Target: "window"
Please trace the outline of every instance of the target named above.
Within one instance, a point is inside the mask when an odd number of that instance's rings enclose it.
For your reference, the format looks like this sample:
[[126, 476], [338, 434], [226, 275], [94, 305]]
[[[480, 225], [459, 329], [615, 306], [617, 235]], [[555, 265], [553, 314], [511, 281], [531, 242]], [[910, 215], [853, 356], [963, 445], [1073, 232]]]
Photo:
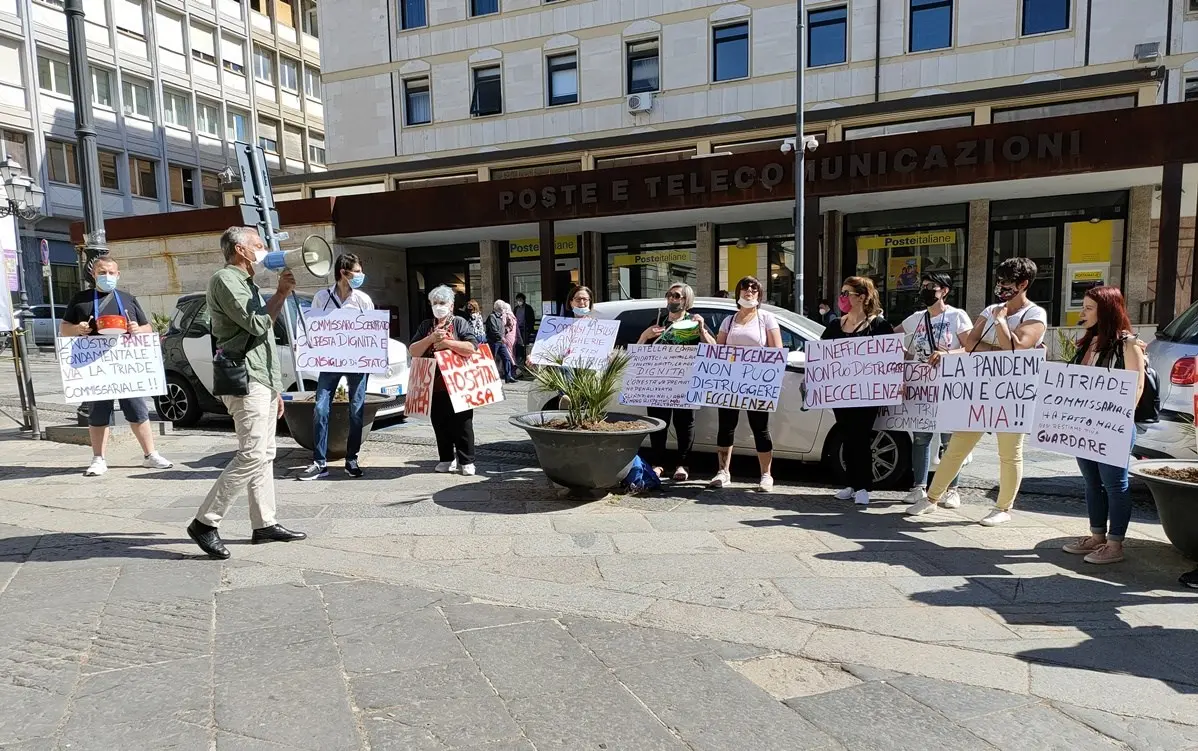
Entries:
[[148, 84], [140, 83], [132, 79], [126, 78], [122, 80], [122, 110], [126, 116], [133, 115], [149, 119], [153, 116], [151, 114], [152, 108]]
[[1030, 35], [1060, 31], [1068, 29], [1070, 24], [1070, 0], [1023, 0], [1022, 17], [1022, 35]]
[[156, 182], [156, 162], [148, 159], [130, 156], [128, 160], [132, 195], [140, 197], [154, 199], [158, 199], [158, 190]]
[[190, 129], [192, 125], [189, 96], [164, 89], [163, 94], [163, 120], [165, 124], [173, 125], [184, 128]]
[[[1187, 78], [1185, 82], [1184, 101], [1188, 102], [1198, 100], [1198, 78]], [[1191, 0], [1191, 2], [1198, 2], [1198, 0]]]
[[915, 52], [946, 48], [952, 45], [953, 0], [910, 0], [910, 19], [909, 48], [911, 52]]
[[747, 22], [713, 29], [713, 80], [718, 82], [748, 77], [749, 73], [749, 32]]
[[304, 161], [304, 134], [303, 130], [289, 124], [285, 124], [283, 128], [283, 155], [286, 159], [302, 162]]
[[404, 81], [405, 113], [405, 124], [409, 126], [431, 123], [431, 104], [429, 79], [422, 78]]
[[480, 16], [499, 13], [499, 0], [470, 0], [471, 12], [471, 16]]
[[68, 63], [59, 60], [38, 56], [38, 69], [39, 85], [42, 90], [66, 96], [71, 96], [71, 88]]
[[216, 173], [201, 171], [202, 197], [203, 207], [220, 207], [222, 203], [221, 178]]
[[549, 106], [578, 103], [578, 84], [577, 53], [570, 53], [547, 58], [548, 78]]
[[302, 32], [314, 37], [319, 37], [318, 28], [318, 17], [316, 5], [314, 0], [301, 0], [301, 16]]
[[655, 40], [627, 43], [627, 90], [629, 94], [648, 92], [656, 92], [659, 88], [660, 73], [659, 64], [659, 42]]
[[262, 48], [255, 45], [253, 49], [254, 61], [254, 75], [257, 80], [272, 84], [274, 83], [274, 57], [272, 53]]
[[112, 105], [111, 76], [110, 72], [102, 68], [90, 67], [91, 83], [91, 99], [93, 104], [111, 109]]
[[309, 66], [304, 66], [304, 91], [306, 96], [310, 99], [317, 101], [321, 101], [321, 88], [320, 73], [319, 69]]
[[227, 139], [231, 142], [236, 141], [247, 142], [246, 115], [247, 114], [230, 109], [227, 113], [226, 120], [226, 131]]
[[193, 24], [190, 29], [191, 56], [196, 60], [213, 65], [216, 63], [214, 38], [214, 31], [210, 28]]
[[194, 170], [190, 168], [176, 165], [170, 165], [168, 174], [169, 178], [170, 200], [174, 204], [194, 206]]
[[470, 111], [472, 115], [481, 116], [498, 114], [502, 113], [502, 88], [500, 66], [473, 69], [473, 90]]
[[1046, 104], [1038, 106], [998, 110], [993, 111], [992, 122], [998, 123], [1029, 120], [1131, 108], [1136, 107], [1136, 97], [1132, 95], [1120, 96], [1060, 103]]
[[808, 65], [813, 67], [845, 63], [847, 59], [847, 7], [842, 7], [817, 10], [808, 12]]
[[323, 165], [326, 163], [326, 156], [324, 135], [314, 132], [309, 132], [308, 149], [309, 159], [312, 164]]
[[258, 121], [259, 144], [265, 152], [273, 154], [278, 154], [278, 126], [277, 122], [262, 119]]
[[221, 41], [221, 45], [222, 67], [227, 71], [240, 75], [244, 75], [244, 43], [239, 39], [222, 36]]
[[25, 133], [9, 130], [0, 130], [0, 158], [11, 158], [19, 164], [27, 168], [30, 164], [28, 157], [28, 138]]
[[275, 20], [281, 24], [291, 28], [295, 27], [293, 7], [290, 0], [274, 0], [273, 4], [275, 13]]
[[427, 25], [427, 19], [426, 0], [399, 0], [402, 29], [411, 29], [423, 27]]
[[163, 12], [160, 7], [156, 12], [156, 26], [154, 31], [159, 49], [159, 59], [163, 64], [180, 69], [186, 69], [186, 64], [183, 29], [184, 23], [182, 17]]
[[960, 115], [947, 117], [899, 122], [882, 125], [845, 128], [843, 132], [843, 139], [847, 141], [905, 133], [921, 132], [971, 126], [973, 122], [973, 115]]
[[280, 60], [280, 84], [281, 88], [291, 92], [298, 92], [298, 76], [299, 62], [281, 55]]
[[117, 159], [118, 155], [112, 152], [100, 151], [98, 153], [99, 162], [100, 182], [100, 188], [115, 191], [120, 190], [117, 166]]
[[144, 9], [142, 0], [115, 0], [116, 6], [115, 10], [116, 26], [119, 31], [138, 38], [144, 38], [145, 31], [144, 18]]
[[220, 133], [219, 128], [219, 106], [199, 101], [198, 100], [196, 110], [196, 124], [199, 132], [210, 136], [219, 137]]
[[1188, 12], [1198, 12], [1198, 0], [1188, 0]]
[[75, 145], [71, 143], [47, 140], [46, 145], [49, 177], [49, 181], [73, 185], [79, 185], [75, 149]]

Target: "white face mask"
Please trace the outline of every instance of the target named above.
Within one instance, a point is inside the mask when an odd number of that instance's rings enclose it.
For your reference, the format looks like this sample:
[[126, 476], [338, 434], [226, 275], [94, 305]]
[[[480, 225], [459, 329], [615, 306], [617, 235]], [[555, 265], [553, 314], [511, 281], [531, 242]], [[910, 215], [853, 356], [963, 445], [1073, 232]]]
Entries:
[[750, 299], [745, 297], [740, 297], [738, 301], [738, 305], [742, 308], [750, 309], [758, 307], [759, 304], [757, 300]]
[[434, 318], [440, 320], [448, 317], [451, 312], [451, 305], [436, 304], [431, 306]]

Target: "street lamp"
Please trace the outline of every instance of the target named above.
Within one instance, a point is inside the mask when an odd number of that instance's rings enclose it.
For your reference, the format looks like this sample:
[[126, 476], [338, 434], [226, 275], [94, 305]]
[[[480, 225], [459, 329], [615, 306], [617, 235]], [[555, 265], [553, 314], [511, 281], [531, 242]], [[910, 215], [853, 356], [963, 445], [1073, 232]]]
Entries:
[[[19, 319], [20, 323], [12, 333], [12, 341], [25, 426], [36, 441], [41, 435], [35, 396], [26, 349], [24, 320], [29, 311], [28, 298], [23, 267], [23, 250], [20, 246], [20, 234], [18, 225], [16, 235], [18, 240], [17, 257], [17, 271], [20, 305], [18, 310], [19, 316], [14, 315], [14, 325]], [[22, 167], [9, 156], [0, 163], [0, 183], [3, 187], [3, 199], [0, 203], [0, 218], [14, 217], [33, 223], [42, 216], [45, 195], [43, 189], [30, 177], [24, 174]]]

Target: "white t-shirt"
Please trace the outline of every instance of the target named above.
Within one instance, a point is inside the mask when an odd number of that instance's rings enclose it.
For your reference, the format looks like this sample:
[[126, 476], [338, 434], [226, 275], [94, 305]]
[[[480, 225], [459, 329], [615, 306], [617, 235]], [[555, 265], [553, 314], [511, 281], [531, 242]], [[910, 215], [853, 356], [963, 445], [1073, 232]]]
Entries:
[[[1042, 344], [1047, 328], [1047, 313], [1043, 308], [1033, 303], [1029, 302], [1025, 307], [1015, 313], [1009, 313], [1007, 317], [1008, 328], [1013, 334], [1023, 323], [1034, 322], [1039, 322], [1045, 325], [1045, 329], [1040, 335], [1033, 348], [1038, 347]], [[981, 316], [986, 319], [983, 331], [982, 341], [994, 347], [999, 347], [998, 334], [994, 316], [995, 311], [1006, 303], [1002, 303], [985, 308]]]
[[725, 341], [727, 345], [751, 347], [765, 347], [768, 341], [767, 332], [775, 330], [781, 330], [776, 318], [771, 312], [758, 309], [756, 318], [743, 325], [735, 322], [735, 315], [727, 317], [721, 324], [719, 331], [727, 335]]
[[[905, 350], [917, 361], [926, 362], [934, 350], [942, 349], [947, 350], [960, 348], [959, 335], [972, 329], [973, 323], [969, 317], [963, 310], [946, 305], [943, 313], [931, 318], [932, 330], [932, 342], [928, 339], [926, 311], [917, 312], [906, 318], [901, 324], [905, 337]], [[935, 346], [931, 346], [934, 340]]]
[[350, 296], [342, 302], [331, 289], [323, 289], [314, 294], [312, 305], [312, 309], [322, 311], [343, 308], [352, 308], [364, 311], [373, 311], [375, 307], [369, 295], [357, 289], [351, 290]]

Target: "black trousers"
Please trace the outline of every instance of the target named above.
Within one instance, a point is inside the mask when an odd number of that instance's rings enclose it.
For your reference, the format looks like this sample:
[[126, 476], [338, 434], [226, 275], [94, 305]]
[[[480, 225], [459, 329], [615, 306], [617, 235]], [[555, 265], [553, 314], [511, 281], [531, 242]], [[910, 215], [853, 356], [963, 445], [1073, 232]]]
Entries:
[[871, 491], [873, 487], [873, 466], [872, 443], [874, 424], [879, 412], [879, 407], [834, 408], [837, 424], [843, 439], [843, 448], [847, 479], [853, 489]]
[[[650, 437], [652, 464], [668, 469], [667, 462], [674, 467], [686, 467], [694, 441], [694, 427], [697, 410], [647, 407], [648, 416], [663, 420], [666, 425], [662, 430], [652, 433]], [[668, 462], [667, 443], [671, 422], [674, 426], [677, 439], [676, 459], [672, 462]]]
[[455, 414], [448, 391], [434, 389], [431, 399], [430, 416], [437, 442], [439, 461], [449, 462], [455, 459], [462, 465], [474, 463], [474, 455], [475, 439], [473, 425], [473, 410], [469, 409]]
[[[747, 411], [748, 422], [754, 436], [755, 448], [758, 453], [765, 453], [772, 452], [773, 448], [772, 438], [769, 429], [769, 412], [761, 411]], [[733, 447], [735, 440], [735, 433], [742, 410], [719, 408], [718, 413], [717, 444], [718, 448], [724, 449]]]

